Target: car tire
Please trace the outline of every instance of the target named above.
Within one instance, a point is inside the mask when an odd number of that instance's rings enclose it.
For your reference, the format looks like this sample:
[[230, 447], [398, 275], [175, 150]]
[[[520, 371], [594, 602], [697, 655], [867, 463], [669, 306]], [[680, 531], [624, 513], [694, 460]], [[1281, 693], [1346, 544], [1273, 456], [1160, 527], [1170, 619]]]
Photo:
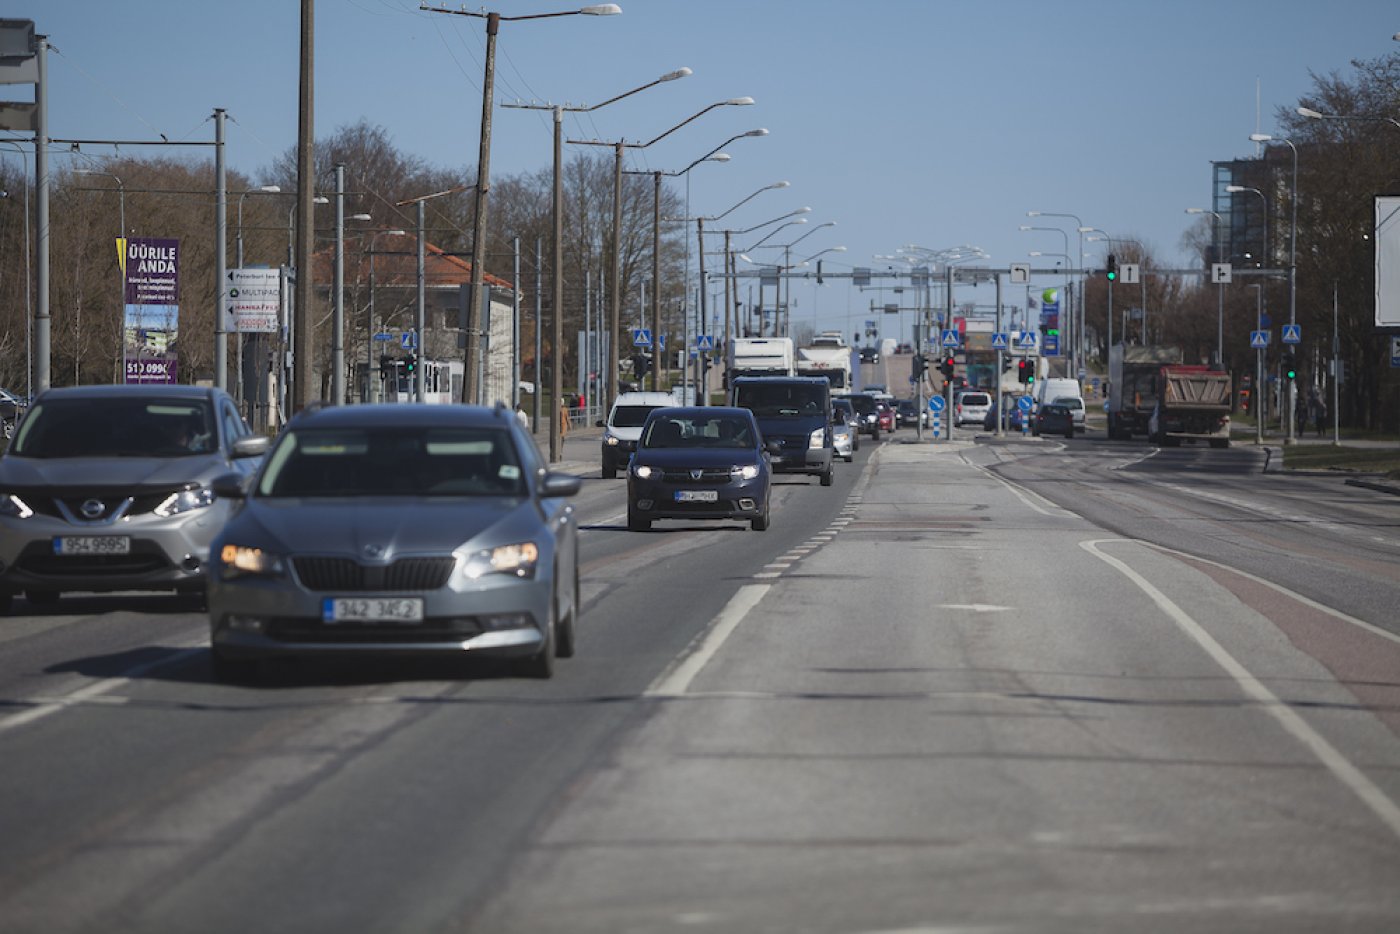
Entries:
[[7, 591], [4, 591], [0, 593], [0, 616], [7, 615], [11, 608], [13, 600], [13, 594]]
[[1065, 438], [1069, 440], [1073, 440], [1074, 436], [1074, 432], [1072, 428], [1064, 433]]
[[25, 590], [25, 597], [30, 604], [37, 606], [50, 606], [56, 604], [60, 598], [60, 594], [56, 591], [36, 590]]
[[751, 529], [754, 531], [765, 531], [769, 528], [770, 520], [770, 508], [768, 504], [765, 504], [764, 510], [761, 516], [751, 519]]
[[557, 640], [555, 648], [555, 655], [559, 658], [572, 658], [575, 653], [575, 621], [579, 613], [579, 590], [578, 573], [576, 568], [573, 583], [573, 592], [570, 612], [567, 618], [561, 621], [557, 628]]
[[601, 475], [602, 479], [616, 479], [618, 470], [616, 464], [608, 459], [604, 459], [601, 470]]
[[872, 432], [872, 441], [878, 441], [880, 437], [880, 431], [877, 426]]
[[263, 676], [263, 666], [260, 659], [232, 658], [226, 656], [216, 647], [211, 650], [210, 659], [213, 678], [217, 683], [250, 685], [259, 683]]
[[834, 480], [834, 465], [829, 463], [824, 472], [820, 474], [820, 484], [824, 487], [828, 487], [832, 485]]
[[547, 628], [545, 643], [535, 655], [513, 660], [512, 668], [518, 676], [539, 680], [546, 680], [552, 678], [554, 671], [554, 661], [556, 653], [558, 623], [557, 608], [551, 605], [551, 619]]
[[627, 517], [627, 524], [630, 531], [644, 532], [650, 530], [651, 526], [651, 520], [643, 515], [629, 502]]

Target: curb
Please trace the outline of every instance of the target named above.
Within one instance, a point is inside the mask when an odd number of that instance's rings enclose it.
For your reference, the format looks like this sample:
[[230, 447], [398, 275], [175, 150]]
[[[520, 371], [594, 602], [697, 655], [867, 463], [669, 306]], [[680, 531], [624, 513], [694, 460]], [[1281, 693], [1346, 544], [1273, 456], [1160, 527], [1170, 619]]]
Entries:
[[1344, 481], [1346, 485], [1364, 488], [1375, 491], [1400, 496], [1400, 485], [1385, 483], [1354, 478], [1348, 478]]

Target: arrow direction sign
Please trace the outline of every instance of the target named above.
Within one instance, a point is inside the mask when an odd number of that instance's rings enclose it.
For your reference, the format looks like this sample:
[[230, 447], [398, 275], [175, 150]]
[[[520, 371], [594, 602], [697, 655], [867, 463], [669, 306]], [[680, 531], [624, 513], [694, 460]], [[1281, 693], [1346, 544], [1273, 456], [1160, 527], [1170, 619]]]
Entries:
[[1125, 263], [1120, 266], [1120, 282], [1125, 285], [1136, 284], [1140, 284], [1140, 265], [1133, 263]]
[[230, 269], [227, 274], [229, 283], [225, 298], [225, 311], [231, 322], [230, 330], [244, 333], [263, 332], [276, 332], [279, 326], [281, 303], [280, 270], [267, 268]]
[[1020, 263], [1012, 263], [1010, 266], [1010, 283], [1014, 285], [1017, 284], [1028, 284], [1030, 280], [1030, 276], [1031, 268], [1030, 264]]
[[1286, 344], [1297, 344], [1301, 343], [1301, 326], [1296, 324], [1283, 325], [1282, 332], [1281, 341]]
[[1260, 349], [1264, 349], [1268, 347], [1270, 342], [1271, 331], [1267, 330], [1253, 330], [1251, 334], [1250, 344], [1251, 348]]
[[1232, 266], [1228, 263], [1213, 263], [1211, 271], [1211, 281], [1216, 284], [1230, 284], [1232, 281]]

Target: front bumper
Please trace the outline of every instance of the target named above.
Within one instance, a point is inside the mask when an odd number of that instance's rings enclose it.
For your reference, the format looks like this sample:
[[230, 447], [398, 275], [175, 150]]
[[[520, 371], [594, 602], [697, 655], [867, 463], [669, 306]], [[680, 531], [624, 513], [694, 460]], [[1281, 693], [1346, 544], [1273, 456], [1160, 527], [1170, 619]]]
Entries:
[[[470, 582], [455, 573], [447, 586], [434, 591], [394, 593], [370, 592], [321, 593], [304, 588], [289, 568], [286, 578], [256, 578], [222, 581], [210, 578], [208, 594], [211, 645], [225, 658], [242, 659], [275, 656], [425, 656], [481, 654], [503, 657], [535, 656], [546, 642], [554, 584], [548, 572], [538, 571], [535, 579], [521, 579], [495, 575]], [[415, 623], [330, 623], [323, 620], [323, 602], [333, 597], [413, 597], [423, 599], [423, 621]]]
[[[760, 477], [750, 480], [734, 480], [724, 484], [699, 486], [660, 480], [645, 480], [632, 476], [629, 480], [629, 503], [639, 513], [650, 518], [747, 519], [763, 517], [768, 499], [768, 487], [766, 478]], [[677, 493], [715, 491], [715, 502], [677, 501]]]
[[[229, 504], [218, 500], [213, 505], [168, 518], [145, 514], [107, 526], [76, 526], [60, 518], [37, 514], [25, 519], [0, 516], [0, 590], [12, 592], [31, 590], [54, 592], [108, 592], [142, 590], [198, 589], [203, 586], [210, 544], [227, 519]], [[130, 552], [125, 555], [62, 555], [55, 552], [54, 540], [66, 536], [121, 536], [130, 538]]]

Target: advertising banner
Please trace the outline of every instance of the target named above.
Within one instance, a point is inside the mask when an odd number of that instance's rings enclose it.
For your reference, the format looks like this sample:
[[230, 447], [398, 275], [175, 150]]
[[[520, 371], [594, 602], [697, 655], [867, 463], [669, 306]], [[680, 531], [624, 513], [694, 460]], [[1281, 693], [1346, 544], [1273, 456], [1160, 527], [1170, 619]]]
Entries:
[[176, 383], [178, 379], [177, 364], [178, 318], [178, 305], [145, 305], [127, 304], [125, 310], [125, 335], [124, 339], [125, 383], [134, 384]]
[[130, 305], [178, 305], [178, 239], [128, 238], [126, 242], [123, 266], [125, 289], [125, 302]]

